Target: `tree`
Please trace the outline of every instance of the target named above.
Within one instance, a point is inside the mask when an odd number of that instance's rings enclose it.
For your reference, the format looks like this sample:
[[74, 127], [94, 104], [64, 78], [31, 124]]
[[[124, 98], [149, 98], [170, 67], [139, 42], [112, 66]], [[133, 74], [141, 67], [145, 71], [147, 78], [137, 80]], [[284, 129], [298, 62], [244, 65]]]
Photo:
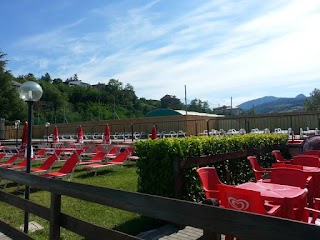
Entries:
[[63, 80], [60, 78], [56, 78], [54, 79], [53, 80], [53, 84], [59, 84], [63, 83]]
[[14, 85], [14, 81], [15, 79], [10, 72], [5, 69], [6, 64], [7, 60], [2, 59], [7, 55], [0, 52], [0, 83], [1, 87], [0, 96], [0, 117], [5, 119], [8, 124], [12, 124], [16, 120], [18, 119], [25, 122], [27, 115], [27, 110], [26, 105], [20, 97], [16, 88]]
[[207, 101], [203, 101], [199, 99], [195, 99], [191, 101], [188, 107], [188, 111], [202, 112], [205, 113], [212, 113], [212, 110], [211, 110]]
[[164, 108], [168, 108], [172, 109], [179, 110], [183, 109], [183, 103], [179, 100], [181, 99], [176, 98], [176, 96], [169, 95], [165, 95], [165, 96], [161, 98], [161, 107]]
[[310, 93], [310, 97], [305, 100], [304, 104], [304, 108], [307, 110], [320, 110], [320, 90], [316, 88]]
[[44, 81], [50, 83], [52, 83], [52, 80], [49, 74], [50, 73], [46, 73], [45, 75], [40, 78], [40, 81]]

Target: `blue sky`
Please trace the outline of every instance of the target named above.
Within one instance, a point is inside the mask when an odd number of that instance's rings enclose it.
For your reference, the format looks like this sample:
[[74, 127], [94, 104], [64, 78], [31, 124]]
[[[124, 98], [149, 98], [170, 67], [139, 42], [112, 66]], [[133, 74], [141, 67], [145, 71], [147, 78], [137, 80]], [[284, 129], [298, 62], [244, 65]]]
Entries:
[[166, 94], [175, 95], [184, 102], [184, 87], [186, 84], [188, 101], [196, 98], [208, 101], [212, 107], [229, 105], [232, 96], [234, 106], [246, 101], [265, 96], [294, 97], [301, 93], [308, 96], [314, 88], [319, 88], [320, 70], [320, 0], [270, 0], [266, 1], [256, 0], [176, 0], [158, 0], [154, 1], [138, 0], [92, 0], [88, 1], [72, 0], [0, 0], [1, 18], [0, 51], [6, 53], [9, 61], [7, 68], [16, 76], [32, 73], [38, 78], [48, 72], [52, 78], [66, 79], [76, 74], [84, 82], [92, 84], [106, 83], [112, 78], [133, 86], [138, 97], [144, 97], [148, 99], [159, 99]]

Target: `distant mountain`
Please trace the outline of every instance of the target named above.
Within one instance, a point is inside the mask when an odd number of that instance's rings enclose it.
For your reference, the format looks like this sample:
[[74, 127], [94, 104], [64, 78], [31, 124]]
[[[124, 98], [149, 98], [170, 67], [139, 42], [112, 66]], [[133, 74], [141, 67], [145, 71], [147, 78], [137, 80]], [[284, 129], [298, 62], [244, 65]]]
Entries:
[[249, 110], [256, 107], [256, 106], [270, 102], [274, 101], [278, 99], [280, 99], [279, 98], [272, 96], [266, 96], [264, 97], [248, 101], [237, 106], [243, 110]]
[[302, 94], [300, 94], [294, 98], [280, 98], [269, 96], [253, 100], [240, 104], [239, 107], [245, 111], [249, 110], [254, 109], [255, 113], [265, 113], [284, 112], [288, 112], [299, 111], [303, 109], [304, 103], [306, 96]]

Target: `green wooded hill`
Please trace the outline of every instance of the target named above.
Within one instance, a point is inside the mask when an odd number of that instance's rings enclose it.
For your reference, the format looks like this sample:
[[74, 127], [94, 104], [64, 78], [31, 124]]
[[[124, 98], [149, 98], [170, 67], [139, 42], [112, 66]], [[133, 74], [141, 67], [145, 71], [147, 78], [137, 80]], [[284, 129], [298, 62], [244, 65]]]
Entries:
[[281, 98], [270, 96], [268, 96], [261, 98], [253, 100], [240, 104], [239, 106], [242, 110], [247, 111], [254, 110], [254, 112], [258, 114], [267, 113], [282, 112], [286, 112], [303, 111], [304, 107], [304, 103], [307, 98], [305, 95], [301, 94], [293, 98]]

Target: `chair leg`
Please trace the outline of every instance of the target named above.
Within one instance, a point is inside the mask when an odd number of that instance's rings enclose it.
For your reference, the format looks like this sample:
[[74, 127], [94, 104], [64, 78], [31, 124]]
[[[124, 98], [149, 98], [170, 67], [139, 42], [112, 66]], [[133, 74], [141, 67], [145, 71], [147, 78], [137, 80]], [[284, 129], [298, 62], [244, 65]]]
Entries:
[[7, 178], [5, 181], [6, 181], [3, 188], [4, 190], [7, 186], [8, 182]]
[[20, 183], [18, 183], [16, 190], [18, 193], [20, 189]]

